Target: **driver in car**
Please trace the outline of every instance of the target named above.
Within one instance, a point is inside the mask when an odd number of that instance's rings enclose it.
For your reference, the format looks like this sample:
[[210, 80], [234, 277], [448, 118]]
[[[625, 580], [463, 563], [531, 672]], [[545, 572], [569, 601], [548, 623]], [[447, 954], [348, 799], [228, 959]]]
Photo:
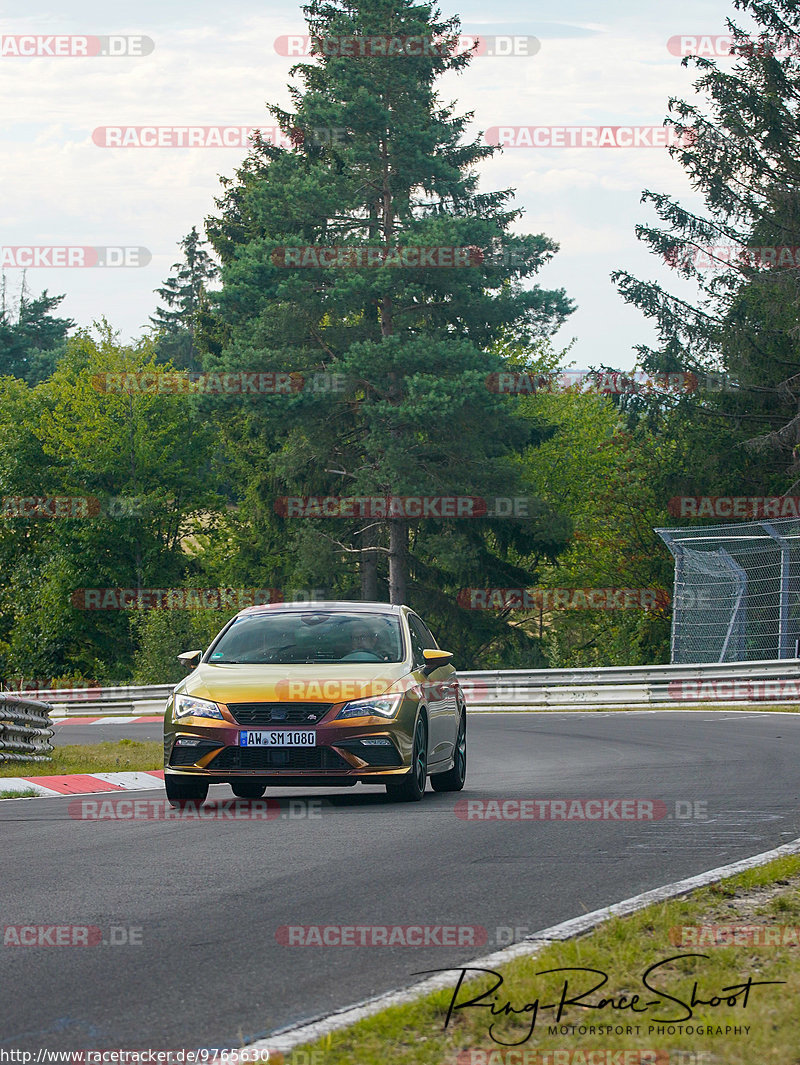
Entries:
[[362, 621], [358, 621], [352, 625], [349, 634], [351, 645], [351, 651], [342, 657], [342, 661], [385, 661], [384, 649], [379, 645], [379, 634]]

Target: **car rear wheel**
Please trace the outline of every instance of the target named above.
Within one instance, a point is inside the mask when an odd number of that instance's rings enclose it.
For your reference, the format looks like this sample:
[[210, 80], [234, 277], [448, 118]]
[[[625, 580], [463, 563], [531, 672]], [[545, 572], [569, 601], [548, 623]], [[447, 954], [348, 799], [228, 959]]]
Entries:
[[455, 750], [453, 767], [444, 773], [432, 774], [430, 778], [433, 790], [437, 792], [450, 792], [462, 790], [465, 782], [467, 762], [466, 711], [462, 710]]
[[191, 803], [203, 804], [207, 796], [209, 785], [207, 781], [190, 777], [165, 775], [165, 787], [168, 802], [174, 807], [179, 807]]
[[401, 802], [413, 802], [420, 801], [424, 794], [427, 775], [427, 726], [424, 718], [420, 715], [415, 730], [411, 768], [399, 781], [385, 784], [389, 800]]
[[266, 785], [248, 782], [239, 782], [230, 784], [233, 794], [239, 798], [252, 800], [262, 798], [266, 789]]

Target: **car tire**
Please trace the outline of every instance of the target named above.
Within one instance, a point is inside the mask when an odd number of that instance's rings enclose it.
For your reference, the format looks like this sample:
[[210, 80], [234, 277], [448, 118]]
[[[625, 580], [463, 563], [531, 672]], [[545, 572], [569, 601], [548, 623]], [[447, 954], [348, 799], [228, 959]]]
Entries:
[[416, 802], [421, 800], [424, 794], [427, 777], [427, 725], [425, 719], [422, 715], [418, 718], [415, 729], [410, 770], [396, 782], [386, 783], [386, 789], [388, 797], [391, 801], [402, 802]]
[[164, 777], [167, 800], [174, 807], [180, 807], [190, 803], [202, 804], [207, 797], [209, 786], [208, 781], [189, 777], [169, 775]]
[[235, 796], [242, 799], [255, 800], [261, 798], [264, 794], [267, 786], [251, 782], [238, 782], [231, 784], [231, 788]]
[[433, 790], [437, 792], [454, 792], [462, 790], [466, 779], [467, 757], [466, 711], [462, 708], [454, 757], [454, 765], [450, 770], [443, 773], [432, 774], [430, 778]]

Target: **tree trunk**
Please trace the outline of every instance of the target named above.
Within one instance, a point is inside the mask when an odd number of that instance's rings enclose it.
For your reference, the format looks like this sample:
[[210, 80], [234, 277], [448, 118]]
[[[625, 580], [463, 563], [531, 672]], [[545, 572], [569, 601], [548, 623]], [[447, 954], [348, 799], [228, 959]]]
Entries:
[[[408, 524], [404, 519], [389, 519], [389, 569], [390, 603], [394, 605], [405, 604], [407, 599], [408, 549]], [[382, 234], [385, 248], [391, 247], [394, 237], [394, 210], [389, 163], [388, 145], [385, 139], [381, 141], [382, 171]], [[380, 299], [379, 306], [380, 325], [382, 338], [393, 336], [393, 297], [387, 294]], [[399, 406], [402, 394], [399, 376], [395, 371], [389, 373], [389, 401]], [[401, 433], [397, 428], [392, 428], [390, 432], [396, 441], [400, 439]]]
[[[377, 565], [377, 550], [365, 550], [360, 559], [361, 595], [362, 601], [374, 602], [378, 600]], [[374, 548], [377, 543], [377, 530], [374, 525], [365, 530], [361, 537], [361, 548]]]
[[389, 572], [390, 594], [390, 603], [394, 605], [404, 604], [407, 600], [408, 533], [407, 522], [403, 519], [393, 519], [389, 521], [390, 531]]

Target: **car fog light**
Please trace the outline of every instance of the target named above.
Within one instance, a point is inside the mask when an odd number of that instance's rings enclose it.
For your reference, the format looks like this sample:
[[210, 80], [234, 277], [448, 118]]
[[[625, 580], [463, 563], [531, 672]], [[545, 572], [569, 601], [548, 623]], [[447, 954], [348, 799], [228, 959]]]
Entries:
[[387, 738], [365, 738], [361, 740], [362, 745], [367, 746], [391, 746], [391, 741]]

